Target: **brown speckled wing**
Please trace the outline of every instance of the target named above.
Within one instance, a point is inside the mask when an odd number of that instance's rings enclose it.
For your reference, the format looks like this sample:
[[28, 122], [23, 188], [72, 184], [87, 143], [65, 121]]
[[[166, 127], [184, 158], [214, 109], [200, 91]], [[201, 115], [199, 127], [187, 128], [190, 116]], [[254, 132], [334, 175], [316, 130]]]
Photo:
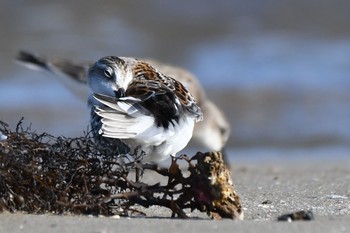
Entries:
[[165, 128], [169, 128], [169, 125], [179, 121], [181, 112], [181, 108], [176, 100], [176, 95], [171, 90], [161, 83], [158, 83], [152, 80], [146, 81], [138, 81], [136, 80], [131, 83], [126, 91], [126, 96], [142, 100], [134, 105], [136, 108], [138, 104], [139, 105], [148, 110], [154, 116], [157, 126], [161, 126]]
[[150, 97], [148, 92], [152, 92], [152, 102], [150, 107], [163, 108], [167, 111], [163, 113], [172, 119], [177, 119], [181, 113], [194, 118], [198, 121], [202, 119], [202, 113], [191, 94], [187, 90], [180, 82], [170, 77], [168, 77], [159, 72], [153, 67], [147, 63], [140, 61], [134, 68], [133, 72], [134, 74], [134, 81], [130, 84], [128, 93], [126, 94], [140, 98], [140, 96], [145, 96]]
[[202, 111], [201, 110], [192, 96], [187, 90], [180, 82], [176, 80], [171, 78], [173, 81], [175, 88], [175, 92], [181, 103], [187, 113], [195, 117], [197, 121], [201, 121], [203, 117]]

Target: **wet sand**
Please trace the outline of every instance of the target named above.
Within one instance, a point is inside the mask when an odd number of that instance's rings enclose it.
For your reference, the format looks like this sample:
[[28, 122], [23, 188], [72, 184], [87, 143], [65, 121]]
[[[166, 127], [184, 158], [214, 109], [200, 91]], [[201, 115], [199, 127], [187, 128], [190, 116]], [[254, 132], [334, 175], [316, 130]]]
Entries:
[[[0, 232], [166, 232], [208, 232], [212, 231], [221, 232], [233, 231], [238, 232], [283, 232], [349, 232], [350, 226], [350, 158], [334, 158], [330, 158], [280, 159], [265, 159], [245, 160], [233, 161], [232, 166], [234, 170], [233, 175], [237, 191], [241, 197], [246, 219], [242, 221], [223, 220], [219, 221], [211, 220], [202, 214], [193, 213], [190, 220], [170, 219], [170, 214], [166, 209], [154, 207], [146, 210], [148, 217], [122, 218], [115, 218], [79, 216], [64, 216], [42, 215], [12, 214], [4, 213], [0, 214]], [[301, 221], [289, 223], [276, 221], [277, 216], [299, 210], [312, 210], [316, 219], [312, 221]], [[271, 204], [261, 204], [266, 202]]]

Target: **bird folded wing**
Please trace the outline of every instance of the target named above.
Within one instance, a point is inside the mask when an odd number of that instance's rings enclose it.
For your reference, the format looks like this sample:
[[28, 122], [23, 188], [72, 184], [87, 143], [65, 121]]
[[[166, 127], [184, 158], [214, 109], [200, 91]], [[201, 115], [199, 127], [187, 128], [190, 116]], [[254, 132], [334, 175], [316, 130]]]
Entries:
[[153, 126], [154, 122], [153, 116], [142, 114], [146, 111], [143, 107], [136, 103], [136, 99], [131, 97], [129, 100], [127, 97], [116, 99], [118, 98], [98, 94], [94, 94], [94, 98], [104, 105], [103, 107], [96, 106], [95, 111], [102, 119], [101, 120], [102, 126], [100, 132], [103, 136], [122, 139], [133, 138], [142, 133], [146, 130]]

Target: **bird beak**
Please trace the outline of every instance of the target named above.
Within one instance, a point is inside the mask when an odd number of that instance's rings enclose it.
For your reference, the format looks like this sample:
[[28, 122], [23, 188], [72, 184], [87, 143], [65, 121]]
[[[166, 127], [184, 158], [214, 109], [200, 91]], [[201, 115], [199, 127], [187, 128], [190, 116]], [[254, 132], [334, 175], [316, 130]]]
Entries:
[[124, 88], [120, 88], [116, 91], [115, 92], [115, 96], [116, 98], [120, 98], [125, 97], [125, 89]]

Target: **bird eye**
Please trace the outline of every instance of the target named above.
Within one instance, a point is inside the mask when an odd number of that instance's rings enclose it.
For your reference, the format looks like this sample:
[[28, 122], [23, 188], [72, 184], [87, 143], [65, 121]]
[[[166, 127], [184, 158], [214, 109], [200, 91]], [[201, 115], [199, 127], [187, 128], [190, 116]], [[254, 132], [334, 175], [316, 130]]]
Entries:
[[109, 78], [111, 78], [113, 74], [111, 70], [109, 69], [105, 69], [104, 71], [104, 75]]

